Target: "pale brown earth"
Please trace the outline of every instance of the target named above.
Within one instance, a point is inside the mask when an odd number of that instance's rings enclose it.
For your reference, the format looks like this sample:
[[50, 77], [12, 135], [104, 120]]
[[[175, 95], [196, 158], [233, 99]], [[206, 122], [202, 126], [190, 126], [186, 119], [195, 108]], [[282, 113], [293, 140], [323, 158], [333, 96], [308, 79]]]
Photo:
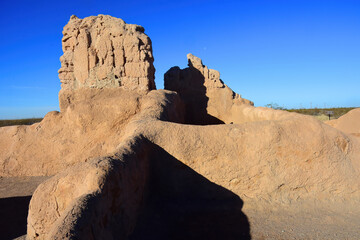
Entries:
[[332, 120], [325, 122], [329, 125], [346, 133], [349, 134], [356, 136], [360, 136], [360, 108], [357, 108], [350, 111], [346, 114], [337, 119]]
[[[28, 126], [15, 126], [0, 128], [0, 160], [1, 176], [35, 176], [52, 175], [80, 161], [86, 161], [90, 158], [105, 155], [110, 153], [116, 148], [119, 143], [118, 139], [123, 133], [123, 128], [129, 121], [139, 110], [142, 101], [143, 95], [141, 95], [117, 88], [112, 89], [108, 88], [99, 90], [95, 89], [80, 89], [73, 92], [68, 107], [61, 112], [49, 112], [41, 122]], [[87, 99], [93, 99], [89, 102]]]
[[[355, 239], [360, 230], [352, 227], [359, 221], [357, 206], [359, 197], [358, 176], [356, 162], [359, 148], [352, 149], [357, 154], [349, 154], [345, 141], [350, 145], [356, 144], [356, 139], [348, 138], [340, 132], [310, 117], [298, 115], [299, 120], [261, 121], [238, 125], [192, 126], [155, 120], [143, 113], [142, 117], [129, 125], [129, 135], [115, 155], [94, 162], [120, 161], [124, 163], [125, 168], [117, 170], [125, 176], [127, 171], [136, 172], [140, 168], [143, 173], [138, 176], [149, 176], [148, 196], [138, 193], [142, 201], [146, 201], [145, 211], [140, 215], [138, 225], [130, 239], [143, 239], [148, 233], [159, 239], [191, 239], [207, 237], [211, 239], [218, 239], [223, 236], [247, 239], [249, 232], [253, 239], [272, 239], [317, 239], [336, 239], [340, 236], [346, 236]], [[100, 183], [82, 185], [81, 182], [94, 182], [89, 180], [83, 181], [79, 174], [79, 168], [93, 180], [87, 166], [78, 166], [68, 170], [66, 174], [75, 176], [68, 180], [60, 175], [37, 190], [32, 201], [29, 222], [30, 226], [36, 226], [36, 219], [44, 219], [36, 208], [42, 209], [48, 216], [57, 216], [50, 212], [57, 210], [60, 216], [68, 216], [66, 212], [83, 205], [86, 198], [108, 197], [111, 191]], [[61, 218], [55, 217], [53, 225], [57, 233], [64, 228], [69, 232], [86, 232], [82, 226], [73, 226]], [[128, 150], [130, 144], [143, 150], [147, 149], [145, 154], [147, 163], [141, 162], [132, 167], [133, 156], [137, 151]], [[65, 188], [66, 192], [80, 195], [74, 204], [67, 199], [52, 198], [45, 200], [50, 191], [53, 196], [62, 196], [61, 191]], [[137, 180], [127, 177], [130, 186], [135, 189], [139, 189]], [[295, 125], [306, 127], [297, 135], [291, 134]], [[113, 208], [111, 202], [101, 200], [101, 209]], [[132, 198], [134, 191], [124, 190], [121, 192]], [[100, 216], [112, 219], [104, 209]], [[103, 234], [85, 237], [105, 238]], [[287, 143], [287, 148], [278, 149], [283, 143]], [[43, 236], [42, 230], [38, 228], [34, 231]], [[317, 127], [319, 131], [314, 138], [313, 131]], [[100, 218], [98, 209], [94, 219]], [[49, 201], [46, 210], [43, 201]], [[133, 223], [128, 228], [132, 229], [137, 224]], [[85, 187], [79, 194], [80, 186]], [[98, 223], [88, 223], [95, 227]], [[167, 225], [168, 232], [162, 229]], [[58, 222], [66, 226], [57, 226]], [[58, 177], [66, 182], [59, 182]], [[151, 113], [157, 111], [146, 109]], [[241, 153], [242, 159], [237, 157]], [[106, 173], [102, 173], [106, 180]], [[256, 141], [257, 145], [250, 143]]]
[[[0, 160], [2, 176], [30, 176], [55, 175], [38, 186], [31, 199], [27, 223], [27, 239], [268, 239], [357, 239], [360, 234], [360, 139], [308, 116], [253, 106], [252, 102], [235, 93], [220, 80], [220, 73], [203, 65], [202, 60], [188, 53], [189, 67], [185, 69], [171, 68], [165, 75], [165, 90], [154, 90], [153, 79], [150, 70], [144, 76], [148, 81], [133, 81], [130, 87], [113, 84], [119, 66], [126, 66], [118, 78], [129, 73], [125, 68], [135, 59], [125, 57], [121, 65], [106, 64], [107, 60], [116, 62], [117, 51], [131, 52], [132, 56], [140, 56], [144, 48], [138, 39], [148, 39], [146, 53], [151, 57], [151, 43], [140, 26], [126, 24], [120, 19], [101, 15], [80, 20], [73, 16], [64, 28], [62, 69], [58, 72], [63, 85], [59, 95], [61, 111], [49, 113], [42, 122], [33, 125], [0, 128]], [[132, 32], [129, 45], [123, 38], [117, 46], [107, 38], [122, 39], [128, 32]], [[152, 57], [140, 58], [139, 63], [152, 66]], [[91, 65], [90, 57], [93, 52], [101, 61]], [[101, 42], [109, 43], [112, 47], [106, 49]]]
[[248, 216], [251, 227], [250, 231], [252, 239], [257, 240], [276, 240], [281, 239], [285, 240], [289, 239], [304, 240], [320, 240], [359, 239], [360, 212], [358, 206], [353, 205], [349, 206], [346, 204], [333, 204], [325, 207], [320, 204], [312, 205], [298, 203], [294, 203], [289, 206], [281, 206], [277, 207], [264, 205], [263, 210], [246, 210], [244, 206], [244, 213]]
[[0, 233], [1, 239], [13, 239], [21, 236], [26, 234], [26, 229], [28, 209], [29, 203], [32, 195], [38, 185], [50, 177], [0, 177]]

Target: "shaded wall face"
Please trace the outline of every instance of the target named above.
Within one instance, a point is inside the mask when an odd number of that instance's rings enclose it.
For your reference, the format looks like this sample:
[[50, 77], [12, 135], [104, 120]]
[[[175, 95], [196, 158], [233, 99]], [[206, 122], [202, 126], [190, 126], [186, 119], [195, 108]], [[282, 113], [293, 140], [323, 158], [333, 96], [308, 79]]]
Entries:
[[232, 116], [233, 108], [236, 108], [241, 105], [254, 105], [251, 101], [244, 99], [238, 94], [231, 90], [220, 78], [220, 73], [213, 69], [209, 69], [207, 66], [203, 65], [201, 59], [191, 54], [187, 54], [189, 68], [182, 69], [174, 67], [164, 74], [164, 83], [165, 89], [175, 91], [178, 93], [185, 104], [186, 116], [185, 120], [187, 124], [203, 125], [229, 123], [234, 122]]
[[166, 73], [164, 77], [165, 81], [164, 85], [165, 89], [175, 91], [179, 94], [184, 103], [185, 107], [185, 123], [188, 124], [204, 125], [213, 124], [221, 124], [224, 122], [219, 119], [209, 114], [207, 110], [209, 99], [206, 94], [207, 90], [205, 86], [205, 79], [203, 74], [197, 68], [191, 67], [181, 70], [177, 67], [173, 67]]
[[64, 54], [60, 57], [61, 65], [59, 72], [59, 76], [64, 90], [72, 90], [82, 88], [108, 88], [121, 87], [125, 89], [147, 91], [155, 89], [154, 76], [155, 70], [153, 64], [152, 46], [150, 38], [144, 33], [144, 29], [140, 26], [131, 24], [126, 24], [123, 20], [109, 16], [102, 15], [82, 19], [72, 16], [68, 24], [64, 27], [62, 43]]

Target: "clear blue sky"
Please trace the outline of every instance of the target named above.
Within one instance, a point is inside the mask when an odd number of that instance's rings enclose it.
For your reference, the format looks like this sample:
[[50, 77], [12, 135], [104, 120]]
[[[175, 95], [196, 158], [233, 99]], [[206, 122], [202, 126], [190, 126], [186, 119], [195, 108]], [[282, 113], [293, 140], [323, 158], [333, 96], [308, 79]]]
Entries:
[[163, 88], [163, 74], [172, 66], [187, 67], [186, 53], [191, 53], [203, 59], [203, 63], [209, 67], [220, 71], [222, 80], [236, 92], [253, 101], [256, 106], [262, 106], [272, 102], [288, 108], [315, 107], [360, 106], [360, 0], [354, 0], [282, 0], [195, 1], [155, 1], [91, 1], [33, 1], [0, 1], [0, 119], [35, 117], [43, 117], [47, 111], [58, 110], [58, 94], [60, 87], [57, 71], [60, 67], [62, 29], [73, 13], [81, 18], [92, 15], [107, 14], [121, 18], [126, 22], [142, 25], [152, 40], [155, 62], [157, 88]]

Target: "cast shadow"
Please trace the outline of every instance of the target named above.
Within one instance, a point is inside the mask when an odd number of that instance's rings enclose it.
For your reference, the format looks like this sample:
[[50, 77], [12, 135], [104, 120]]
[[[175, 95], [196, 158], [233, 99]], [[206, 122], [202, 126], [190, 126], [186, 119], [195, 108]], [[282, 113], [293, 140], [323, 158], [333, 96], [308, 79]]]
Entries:
[[224, 122], [217, 118], [207, 113], [207, 107], [209, 98], [206, 95], [206, 88], [204, 85], [205, 79], [203, 74], [199, 70], [194, 67], [189, 60], [189, 67], [181, 70], [179, 67], [172, 67], [165, 73], [164, 78], [164, 85], [165, 89], [175, 91], [179, 94], [185, 106], [185, 124], [200, 125], [205, 125], [224, 124]]
[[148, 239], [158, 239], [156, 240], [175, 239], [222, 239], [226, 240], [235, 239], [251, 239], [250, 232], [250, 226], [246, 215], [242, 212], [243, 202], [236, 194], [210, 181], [187, 166], [172, 156], [159, 146], [154, 145], [155, 153], [151, 158], [150, 166], [151, 166], [148, 189], [148, 194], [143, 211], [139, 217], [137, 224], [133, 233], [129, 239], [133, 240]]
[[27, 224], [27, 218], [29, 205], [31, 196], [23, 196], [19, 197], [1, 198], [0, 201], [0, 239], [7, 240], [16, 238], [26, 234]]

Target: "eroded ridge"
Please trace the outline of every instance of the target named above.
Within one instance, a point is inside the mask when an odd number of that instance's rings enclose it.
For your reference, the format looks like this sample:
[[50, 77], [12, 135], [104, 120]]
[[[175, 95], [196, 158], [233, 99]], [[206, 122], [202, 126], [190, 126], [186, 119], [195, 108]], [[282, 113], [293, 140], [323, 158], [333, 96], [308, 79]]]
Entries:
[[166, 72], [164, 76], [164, 83], [165, 89], [178, 92], [186, 107], [186, 123], [191, 124], [202, 125], [228, 123], [232, 122], [231, 117], [233, 111], [240, 106], [252, 106], [253, 102], [243, 98], [227, 86], [220, 78], [220, 72], [209, 68], [203, 64], [201, 59], [189, 53], [187, 54], [188, 64], [189, 68], [181, 69], [178, 67], [173, 67]]

